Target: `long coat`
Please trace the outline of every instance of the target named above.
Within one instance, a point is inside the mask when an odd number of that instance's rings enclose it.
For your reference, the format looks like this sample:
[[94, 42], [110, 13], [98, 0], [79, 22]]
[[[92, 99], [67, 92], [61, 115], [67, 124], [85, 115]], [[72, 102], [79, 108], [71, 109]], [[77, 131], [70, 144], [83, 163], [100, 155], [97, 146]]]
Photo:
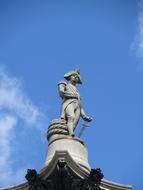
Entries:
[[81, 104], [80, 99], [81, 101], [80, 95], [78, 91], [75, 86], [74, 86], [70, 83], [66, 83], [65, 81], [61, 81], [58, 83], [58, 87], [59, 93], [62, 99], [61, 117], [62, 119], [66, 119], [66, 115], [65, 111], [68, 105], [74, 102], [76, 102], [79, 106], [79, 108], [81, 108]]

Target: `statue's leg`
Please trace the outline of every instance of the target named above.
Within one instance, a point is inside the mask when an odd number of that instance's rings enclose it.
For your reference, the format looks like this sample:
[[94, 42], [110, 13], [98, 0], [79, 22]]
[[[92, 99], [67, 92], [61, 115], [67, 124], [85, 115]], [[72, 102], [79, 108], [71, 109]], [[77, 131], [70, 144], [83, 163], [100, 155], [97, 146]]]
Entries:
[[70, 136], [74, 136], [73, 129], [74, 131], [74, 121], [75, 117], [74, 108], [74, 103], [70, 103], [67, 107], [65, 111], [66, 111], [67, 123], [67, 125], [69, 133]]
[[78, 104], [76, 104], [75, 108], [76, 106], [75, 111], [74, 125], [74, 130], [77, 125], [79, 121], [80, 117], [80, 112], [81, 112], [80, 108]]
[[61, 111], [60, 118], [65, 120], [65, 112], [62, 105]]

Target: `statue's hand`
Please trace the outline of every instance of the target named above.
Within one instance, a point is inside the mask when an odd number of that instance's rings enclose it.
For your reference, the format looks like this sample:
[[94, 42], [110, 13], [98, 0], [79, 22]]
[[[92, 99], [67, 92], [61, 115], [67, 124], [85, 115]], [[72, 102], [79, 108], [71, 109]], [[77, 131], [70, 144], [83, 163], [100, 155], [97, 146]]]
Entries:
[[92, 117], [88, 116], [84, 116], [83, 119], [84, 121], [91, 122], [92, 121]]

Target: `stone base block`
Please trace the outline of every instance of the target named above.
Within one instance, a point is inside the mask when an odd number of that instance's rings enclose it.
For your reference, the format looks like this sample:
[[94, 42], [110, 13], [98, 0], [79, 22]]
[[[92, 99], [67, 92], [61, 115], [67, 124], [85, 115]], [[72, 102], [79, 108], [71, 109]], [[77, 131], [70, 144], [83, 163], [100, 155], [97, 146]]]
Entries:
[[56, 151], [67, 151], [68, 153], [74, 161], [75, 162], [82, 168], [85, 172], [90, 173], [91, 168], [90, 167], [88, 163], [88, 154], [87, 149], [83, 142], [79, 138], [75, 138], [64, 136], [66, 137], [60, 137], [59, 135], [59, 138], [56, 138], [51, 141], [50, 142], [48, 148], [47, 154], [46, 157], [45, 166], [46, 166], [50, 163], [54, 156]]

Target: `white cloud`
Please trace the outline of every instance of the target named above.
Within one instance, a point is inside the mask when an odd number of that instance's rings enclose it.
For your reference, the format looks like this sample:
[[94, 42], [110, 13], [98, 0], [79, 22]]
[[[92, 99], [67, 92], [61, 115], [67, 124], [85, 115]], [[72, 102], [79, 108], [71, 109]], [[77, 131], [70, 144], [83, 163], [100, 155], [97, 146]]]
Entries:
[[40, 133], [42, 129], [41, 127], [42, 123], [44, 126], [45, 119], [44, 115], [37, 106], [34, 105], [30, 99], [26, 94], [22, 88], [22, 84], [20, 80], [15, 77], [9, 75], [5, 70], [0, 67], [0, 187], [11, 185], [21, 181], [28, 166], [26, 165], [16, 168], [13, 167], [13, 163], [14, 159], [15, 151], [14, 143], [16, 139], [16, 131], [19, 126], [18, 123], [23, 123], [23, 128], [25, 129], [21, 132], [26, 132], [28, 126], [29, 127], [35, 127], [35, 129], [40, 131]]
[[0, 156], [1, 154], [0, 159], [0, 168], [1, 168], [6, 164], [7, 160], [7, 159], [10, 155], [11, 152], [10, 147], [10, 143], [14, 136], [13, 131], [14, 126], [15, 126], [17, 121], [16, 118], [9, 115], [1, 115], [0, 118]]
[[21, 82], [17, 79], [13, 77], [9, 76], [2, 70], [4, 69], [0, 69], [0, 109], [8, 109], [13, 111], [22, 119], [29, 124], [34, 124], [39, 116], [41, 116], [41, 113], [37, 107], [33, 104], [32, 104], [31, 100], [27, 97], [23, 91], [21, 86]]
[[11, 157], [10, 159], [12, 149], [11, 144], [12, 141], [14, 137], [14, 127], [16, 126], [17, 120], [16, 118], [11, 116], [12, 115], [5, 114], [1, 114], [0, 117], [0, 175], [1, 183], [4, 184], [5, 184], [6, 180], [10, 180], [11, 179], [11, 175], [12, 171], [11, 172], [11, 167], [8, 166], [11, 166]]
[[136, 38], [132, 45], [132, 48], [136, 51], [136, 55], [140, 58], [143, 58], [143, 0], [140, 0], [138, 6], [139, 11], [138, 12], [138, 25]]

